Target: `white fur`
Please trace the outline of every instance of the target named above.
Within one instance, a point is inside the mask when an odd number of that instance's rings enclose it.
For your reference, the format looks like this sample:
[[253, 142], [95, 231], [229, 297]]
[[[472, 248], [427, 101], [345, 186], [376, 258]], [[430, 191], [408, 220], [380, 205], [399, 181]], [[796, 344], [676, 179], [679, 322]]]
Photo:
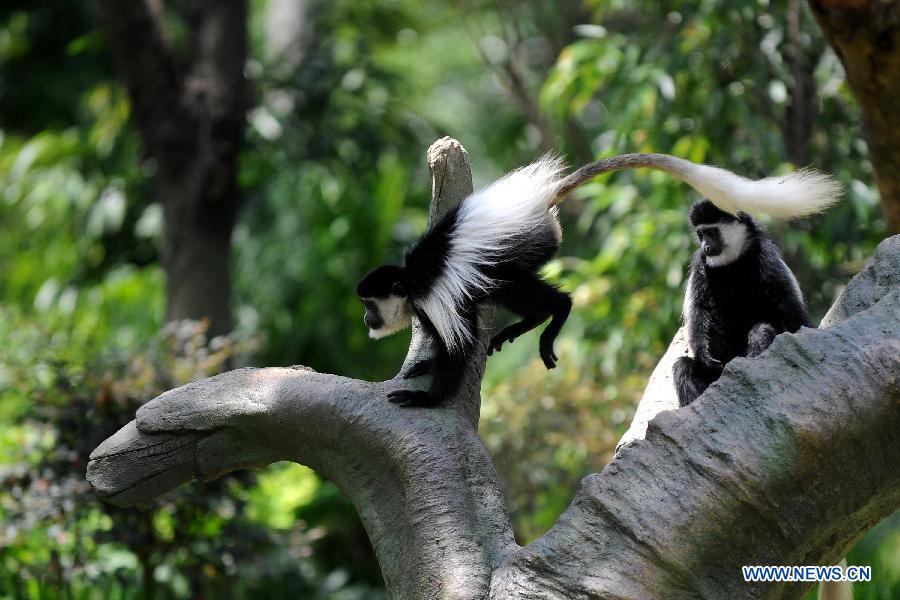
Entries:
[[561, 235], [555, 208], [550, 208], [560, 186], [564, 165], [558, 157], [546, 155], [534, 163], [517, 170], [463, 200], [443, 272], [419, 307], [428, 317], [451, 353], [474, 341], [471, 334], [458, 314], [465, 302], [479, 292], [489, 291], [496, 285], [479, 271], [479, 267], [492, 264], [503, 256], [514, 252], [514, 244], [521, 243], [522, 235], [550, 227], [557, 236]]
[[740, 211], [751, 213], [765, 213], [774, 217], [785, 218], [805, 216], [823, 211], [839, 200], [842, 193], [842, 185], [829, 175], [810, 169], [802, 169], [783, 176], [770, 177], [753, 181], [721, 168], [697, 164], [681, 159], [675, 159], [671, 172], [690, 185], [722, 210], [734, 214]]
[[739, 222], [733, 222], [729, 223], [720, 223], [715, 226], [719, 229], [723, 246], [720, 254], [716, 256], [705, 256], [703, 257], [707, 265], [711, 267], [718, 267], [727, 265], [738, 259], [743, 253], [746, 247], [748, 240], [748, 234], [746, 226]]
[[411, 325], [411, 312], [406, 298], [402, 298], [395, 296], [389, 296], [388, 298], [368, 299], [375, 302], [378, 307], [380, 315], [384, 324], [378, 329], [369, 328], [369, 336], [373, 339], [380, 339], [386, 337], [404, 329]]

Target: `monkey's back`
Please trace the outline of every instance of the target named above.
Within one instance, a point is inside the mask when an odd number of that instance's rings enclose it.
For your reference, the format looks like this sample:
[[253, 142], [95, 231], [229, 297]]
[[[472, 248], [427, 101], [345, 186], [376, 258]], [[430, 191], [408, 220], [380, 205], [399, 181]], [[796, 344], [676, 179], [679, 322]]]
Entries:
[[545, 208], [542, 213], [534, 214], [527, 227], [523, 227], [521, 221], [510, 220], [508, 228], [503, 222], [493, 223], [486, 227], [472, 222], [476, 216], [467, 211], [467, 203], [480, 200], [476, 195], [466, 199], [427, 230], [405, 253], [405, 266], [410, 276], [412, 289], [423, 297], [443, 282], [461, 294], [476, 299], [482, 298], [519, 274], [537, 271], [555, 255], [561, 240], [561, 232], [555, 208]]

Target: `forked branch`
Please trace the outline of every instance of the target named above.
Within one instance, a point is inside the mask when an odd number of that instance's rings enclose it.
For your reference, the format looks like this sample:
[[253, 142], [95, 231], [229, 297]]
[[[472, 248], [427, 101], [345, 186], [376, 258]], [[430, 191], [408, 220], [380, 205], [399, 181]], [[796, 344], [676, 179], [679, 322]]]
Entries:
[[[209, 479], [231, 470], [289, 460], [310, 466], [334, 481], [354, 503], [372, 540], [392, 598], [541, 598], [802, 597], [804, 584], [744, 584], [740, 570], [742, 564], [820, 564], [835, 561], [865, 530], [900, 506], [900, 239], [899, 235], [882, 243], [872, 261], [850, 284], [824, 321], [828, 328], [781, 335], [763, 356], [730, 362], [721, 378], [690, 406], [676, 412], [666, 389], [667, 366], [661, 363], [616, 458], [600, 473], [586, 477], [571, 506], [547, 534], [526, 548], [516, 546], [493, 464], [476, 432], [480, 402], [479, 390], [492, 311], [483, 309], [481, 345], [459, 394], [438, 409], [401, 409], [385, 401], [386, 392], [411, 383], [399, 378], [374, 384], [300, 369], [240, 369], [174, 389], [143, 405], [132, 422], [95, 449], [87, 477], [101, 496], [121, 506], [147, 501], [194, 478]], [[472, 191], [466, 151], [447, 137], [428, 150], [434, 179], [431, 219]], [[401, 372], [431, 351], [419, 328], [414, 328], [413, 341]], [[680, 351], [677, 337], [667, 356], [671, 361]]]

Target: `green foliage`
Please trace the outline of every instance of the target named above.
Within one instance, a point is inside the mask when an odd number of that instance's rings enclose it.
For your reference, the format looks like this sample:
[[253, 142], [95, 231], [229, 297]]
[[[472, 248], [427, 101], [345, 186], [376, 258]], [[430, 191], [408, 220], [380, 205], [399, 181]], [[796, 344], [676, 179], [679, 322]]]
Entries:
[[129, 162], [137, 153], [137, 139], [125, 128], [129, 107], [122, 91], [109, 83], [101, 83], [82, 95], [79, 122], [63, 130], [47, 129], [26, 137], [0, 132], [0, 262], [5, 266], [0, 273], [0, 297], [23, 308], [29, 314], [40, 315], [79, 339], [113, 337], [136, 339], [158, 329], [162, 321], [162, 275], [157, 264], [156, 238], [160, 230], [157, 206], [146, 201], [143, 191], [146, 174]]
[[266, 331], [268, 343], [258, 359], [267, 364], [304, 363], [316, 369], [350, 375], [388, 377], [403, 358], [403, 340], [389, 340], [383, 353], [373, 353], [361, 320], [360, 304], [351, 293], [360, 275], [380, 262], [399, 261], [402, 245], [426, 225], [428, 192], [421, 159], [424, 145], [413, 116], [392, 98], [403, 95], [410, 83], [382, 65], [380, 48], [410, 21], [402, 3], [375, 4], [364, 9], [354, 2], [312, 3], [312, 18], [328, 35], [313, 35], [299, 66], [273, 59], [256, 83], [263, 100], [251, 114], [251, 149], [243, 157], [242, 184], [250, 194], [237, 231], [237, 290], [242, 309], [237, 313]]
[[872, 567], [872, 581], [854, 584], [854, 599], [859, 600], [874, 600], [900, 597], [900, 512], [895, 512], [893, 515], [875, 527], [852, 549], [847, 558], [849, 565], [868, 565]]
[[63, 0], [7, 0], [0, 9], [0, 127], [33, 132], [52, 127], [66, 127], [79, 118], [80, 108], [76, 100], [81, 92], [112, 76], [112, 70], [103, 39], [97, 27], [97, 10], [94, 3]]
[[[6, 310], [0, 312], [0, 364], [4, 365], [0, 398], [5, 426], [0, 435], [0, 515], [0, 597], [104, 597], [115, 588], [128, 598], [248, 595], [250, 590], [275, 598], [328, 596], [340, 588], [345, 597], [373, 596], [369, 583], [359, 584], [359, 572], [380, 586], [378, 573], [359, 569], [350, 574], [344, 566], [328, 566], [318, 560], [317, 547], [344, 543], [353, 534], [332, 524], [348, 523], [346, 503], [332, 501], [318, 527], [306, 527], [300, 518], [321, 484], [309, 470], [274, 468], [262, 473], [259, 487], [250, 473], [235, 474], [202, 486], [189, 486], [138, 509], [121, 509], [98, 502], [83, 475], [91, 450], [129, 420], [140, 403], [172, 387], [219, 372], [226, 362], [251, 349], [248, 341], [220, 337], [207, 340], [202, 322], [171, 323], [157, 336], [140, 344], [144, 351], [107, 347], [98, 357], [57, 332], [49, 345], [46, 327]], [[362, 564], [372, 564], [370, 547], [353, 538]], [[284, 486], [301, 491], [301, 496], [287, 494], [271, 500]], [[334, 498], [334, 492], [327, 489], [323, 497]]]

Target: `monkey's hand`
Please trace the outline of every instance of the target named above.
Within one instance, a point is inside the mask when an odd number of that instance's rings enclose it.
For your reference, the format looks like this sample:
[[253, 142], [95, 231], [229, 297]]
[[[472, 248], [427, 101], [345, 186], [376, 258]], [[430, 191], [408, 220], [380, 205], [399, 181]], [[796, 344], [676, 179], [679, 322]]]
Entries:
[[711, 368], [720, 369], [723, 367], [722, 362], [712, 357], [708, 348], [704, 347], [698, 351], [695, 357], [696, 360], [700, 362], [703, 366]]
[[431, 359], [426, 359], [413, 364], [407, 372], [403, 376], [404, 379], [410, 379], [430, 374], [431, 373], [432, 361]]
[[389, 401], [401, 407], [430, 407], [436, 405], [440, 400], [426, 391], [406, 390], [395, 390], [387, 394]]

